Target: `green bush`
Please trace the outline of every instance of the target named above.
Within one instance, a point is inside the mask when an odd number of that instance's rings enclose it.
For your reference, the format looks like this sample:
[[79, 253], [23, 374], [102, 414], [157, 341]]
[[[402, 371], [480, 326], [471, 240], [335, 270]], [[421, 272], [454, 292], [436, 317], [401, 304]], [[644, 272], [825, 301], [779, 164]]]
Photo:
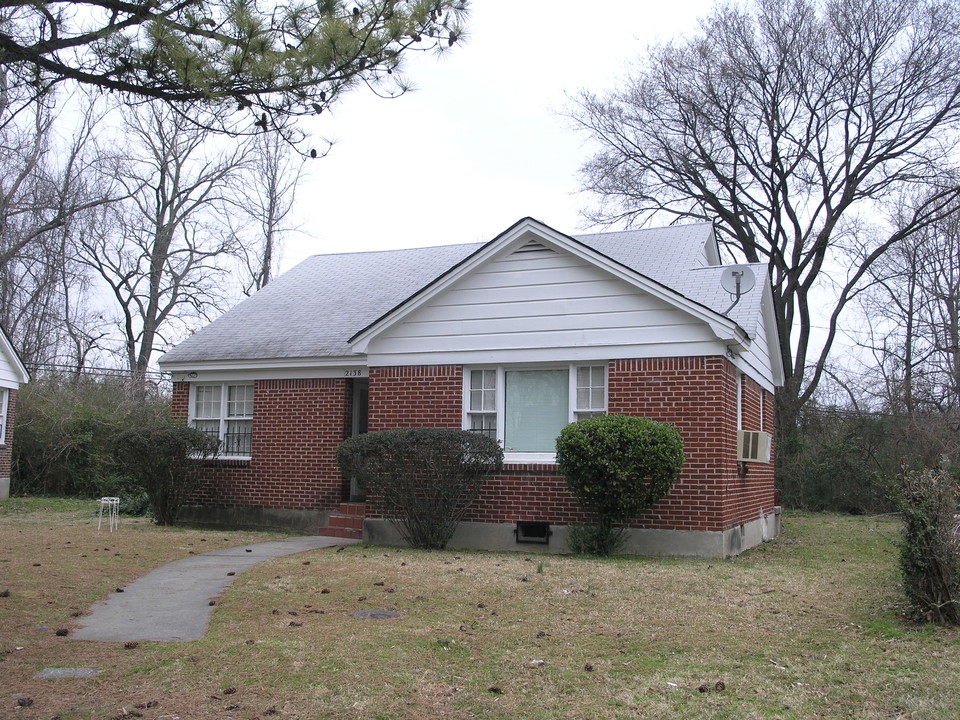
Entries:
[[835, 511], [860, 514], [893, 510], [889, 500], [889, 491], [900, 471], [902, 454], [897, 447], [903, 437], [908, 435], [904, 422], [897, 418], [850, 413], [833, 408], [809, 407], [801, 411], [799, 428], [793, 433], [782, 433], [778, 438], [776, 479], [780, 503], [790, 508], [817, 511]]
[[18, 495], [38, 495], [94, 498], [106, 495], [116, 495], [112, 488], [124, 485], [128, 479], [118, 478], [113, 450], [116, 435], [128, 428], [150, 423], [169, 416], [170, 401], [157, 391], [121, 377], [65, 377], [47, 375], [36, 378], [19, 390], [11, 484], [11, 491]]
[[217, 455], [219, 442], [203, 432], [174, 421], [169, 420], [126, 430], [117, 436], [115, 445], [117, 457], [126, 474], [148, 495], [155, 523], [162, 525], [171, 525], [175, 523], [178, 512], [194, 492], [199, 482], [199, 469], [202, 462]]
[[446, 428], [406, 428], [357, 435], [344, 442], [337, 451], [337, 461], [344, 476], [355, 479], [376, 496], [406, 542], [417, 548], [442, 549], [450, 539], [468, 507], [480, 493], [484, 479], [503, 468], [503, 452], [496, 440], [480, 434]]
[[943, 457], [960, 457], [956, 420], [949, 415], [905, 416], [856, 412], [842, 408], [811, 405], [801, 410], [798, 428], [780, 428], [777, 440], [777, 486], [780, 504], [792, 509], [847, 512], [857, 514], [890, 512], [896, 509], [890, 489], [896, 486], [904, 469], [917, 470], [938, 465]]
[[910, 613], [917, 619], [941, 624], [960, 625], [960, 529], [958, 523], [960, 508], [960, 484], [957, 477], [938, 469], [905, 473], [897, 496], [904, 524], [900, 550], [900, 566], [903, 577], [903, 588], [910, 606]]
[[[608, 554], [616, 549], [620, 532], [616, 526], [626, 523], [667, 495], [681, 471], [685, 459], [682, 439], [678, 430], [671, 425], [642, 418], [619, 415], [604, 415], [581, 420], [564, 428], [557, 440], [557, 464], [579, 504], [596, 518], [596, 532], [579, 534], [588, 540], [574, 551], [587, 551], [597, 554]], [[576, 543], [578, 535], [574, 532], [573, 539]]]

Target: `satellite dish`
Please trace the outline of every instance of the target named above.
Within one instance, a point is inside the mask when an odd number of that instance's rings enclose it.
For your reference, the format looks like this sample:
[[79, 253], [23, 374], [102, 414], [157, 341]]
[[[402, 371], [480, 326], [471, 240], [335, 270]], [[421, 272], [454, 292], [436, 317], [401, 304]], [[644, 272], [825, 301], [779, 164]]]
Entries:
[[753, 289], [755, 285], [755, 276], [753, 271], [748, 265], [737, 265], [725, 268], [721, 276], [720, 282], [723, 289], [733, 296], [737, 298]]
[[736, 265], [725, 268], [721, 276], [720, 282], [723, 289], [731, 295], [733, 302], [724, 314], [728, 313], [739, 301], [742, 295], [753, 289], [756, 281], [754, 272], [749, 266], [743, 265]]

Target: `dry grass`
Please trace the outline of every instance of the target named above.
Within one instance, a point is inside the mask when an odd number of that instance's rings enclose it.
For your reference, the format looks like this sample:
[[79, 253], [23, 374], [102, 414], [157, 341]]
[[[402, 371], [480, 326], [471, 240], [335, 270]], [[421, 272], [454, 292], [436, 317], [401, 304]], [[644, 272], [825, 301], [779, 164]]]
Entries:
[[[35, 513], [35, 500], [19, 512], [0, 504], [0, 590], [10, 587], [10, 597], [0, 599], [0, 718], [336, 718], [900, 718], [954, 720], [960, 703], [960, 632], [907, 625], [897, 618], [895, 522], [822, 516], [788, 519], [786, 537], [730, 561], [607, 560], [497, 553], [433, 553], [360, 546], [319, 551], [272, 560], [241, 575], [220, 601], [207, 638], [191, 643], [90, 643], [54, 636], [54, 629], [76, 624], [70, 614], [158, 564], [198, 551], [256, 541], [254, 534], [167, 530], [125, 520], [120, 533], [96, 533], [96, 519], [65, 504]], [[33, 680], [44, 667], [90, 667], [100, 671], [96, 680]], [[398, 620], [364, 620], [353, 616], [360, 609], [394, 609], [403, 614]], [[18, 697], [33, 697], [31, 707], [17, 708]]]

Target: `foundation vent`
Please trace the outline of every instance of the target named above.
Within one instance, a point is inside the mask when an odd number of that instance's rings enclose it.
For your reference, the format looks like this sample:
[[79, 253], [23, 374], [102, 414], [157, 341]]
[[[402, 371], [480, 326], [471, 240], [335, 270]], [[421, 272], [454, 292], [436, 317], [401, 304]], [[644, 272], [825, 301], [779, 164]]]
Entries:
[[515, 528], [516, 540], [517, 543], [539, 544], [548, 544], [550, 536], [552, 533], [549, 523], [536, 521], [518, 521]]

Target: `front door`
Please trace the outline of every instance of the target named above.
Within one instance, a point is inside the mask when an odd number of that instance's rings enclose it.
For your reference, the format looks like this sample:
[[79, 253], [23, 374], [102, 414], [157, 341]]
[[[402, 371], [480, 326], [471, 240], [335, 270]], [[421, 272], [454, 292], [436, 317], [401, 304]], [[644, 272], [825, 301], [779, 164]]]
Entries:
[[[366, 433], [368, 429], [368, 413], [369, 381], [365, 379], [353, 379], [352, 423], [351, 434], [353, 436]], [[351, 478], [350, 495], [350, 501], [365, 501], [365, 491], [359, 487], [355, 478]]]

